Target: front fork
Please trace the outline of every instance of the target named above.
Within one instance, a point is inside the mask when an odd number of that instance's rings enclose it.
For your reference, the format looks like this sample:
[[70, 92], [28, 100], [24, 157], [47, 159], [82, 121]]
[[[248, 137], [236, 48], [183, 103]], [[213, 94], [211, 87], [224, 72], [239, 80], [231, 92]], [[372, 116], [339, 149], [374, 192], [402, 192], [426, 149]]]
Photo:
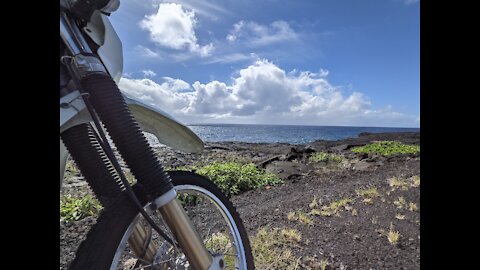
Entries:
[[[211, 263], [218, 261], [218, 257], [214, 259], [207, 250], [202, 240], [190, 221], [182, 206], [174, 196], [159, 205], [158, 209], [166, 223], [176, 238], [180, 247], [186, 256], [193, 269], [201, 270], [214, 269], [222, 269], [223, 263]], [[61, 12], [60, 17], [60, 34], [62, 39], [71, 53], [74, 63], [76, 76], [82, 77], [90, 73], [107, 73], [101, 61], [95, 56], [94, 56], [76, 23], [65, 13], [65, 12]], [[142, 255], [144, 260], [152, 263], [155, 259], [158, 248], [153, 241], [149, 241], [151, 232], [147, 231], [140, 223], [137, 223], [128, 242], [138, 257]], [[163, 194], [160, 198], [164, 197]]]
[[[182, 250], [187, 258], [193, 269], [222, 269], [223, 262], [213, 266], [213, 258], [205, 247], [201, 238], [191, 223], [185, 211], [177, 199], [175, 198], [158, 209], [166, 223], [166, 224], [171, 230], [178, 242]], [[158, 248], [154, 242], [150, 241], [151, 235], [151, 231], [149, 230], [138, 221], [129, 240], [129, 245], [137, 256], [143, 256], [143, 259], [148, 262], [154, 262], [156, 258]], [[147, 245], [144, 243], [150, 243]]]

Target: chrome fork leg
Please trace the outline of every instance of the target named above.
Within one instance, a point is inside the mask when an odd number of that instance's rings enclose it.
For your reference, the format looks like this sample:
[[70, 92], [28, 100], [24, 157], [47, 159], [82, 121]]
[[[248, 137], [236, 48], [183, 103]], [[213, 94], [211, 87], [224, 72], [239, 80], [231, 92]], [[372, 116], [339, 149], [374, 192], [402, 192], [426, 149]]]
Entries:
[[[210, 268], [213, 260], [212, 256], [205, 247], [201, 238], [198, 233], [194, 228], [182, 206], [176, 198], [159, 208], [160, 213], [177, 240], [179, 245], [194, 270], [206, 270]], [[150, 237], [149, 233], [143, 225], [138, 221], [133, 231], [133, 232], [128, 241], [131, 248], [138, 257], [140, 257], [144, 254], [143, 260], [149, 262], [153, 262], [158, 248], [152, 240], [145, 251], [145, 245]]]

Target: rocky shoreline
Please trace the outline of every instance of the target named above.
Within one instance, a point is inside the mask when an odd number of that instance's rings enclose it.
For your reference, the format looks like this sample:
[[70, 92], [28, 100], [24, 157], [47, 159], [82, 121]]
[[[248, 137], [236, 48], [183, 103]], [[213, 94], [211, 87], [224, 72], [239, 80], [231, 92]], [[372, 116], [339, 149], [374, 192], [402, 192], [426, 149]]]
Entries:
[[[302, 234], [302, 241], [291, 250], [299, 261], [299, 269], [319, 269], [318, 261], [327, 260], [331, 269], [420, 269], [420, 188], [414, 185], [400, 186], [392, 185], [392, 179], [399, 179], [405, 183], [420, 175], [420, 154], [391, 155], [387, 157], [376, 154], [363, 154], [351, 152], [351, 148], [382, 140], [393, 140], [416, 145], [420, 145], [420, 133], [381, 133], [373, 134], [365, 133], [356, 138], [334, 141], [316, 141], [309, 144], [294, 145], [283, 143], [254, 143], [232, 142], [206, 143], [204, 152], [200, 154], [188, 154], [180, 153], [166, 147], [156, 147], [155, 151], [167, 169], [182, 166], [207, 164], [216, 161], [234, 161], [243, 163], [252, 162], [259, 167], [276, 174], [285, 181], [281, 185], [253, 190], [234, 196], [232, 200], [243, 220], [250, 236], [255, 235], [259, 228], [294, 228]], [[77, 247], [96, 218], [89, 217], [82, 220], [67, 224], [61, 222], [60, 241], [60, 269], [64, 269], [73, 256]], [[325, 205], [346, 198], [351, 199], [351, 203], [340, 213], [331, 216], [311, 215], [312, 224], [305, 224], [287, 217], [289, 213], [310, 212], [312, 200], [316, 199], [318, 204]], [[324, 163], [311, 163], [308, 158], [314, 153], [323, 151], [343, 156], [345, 159], [341, 166]], [[64, 184], [62, 194], [86, 194], [90, 192], [81, 176], [75, 176]], [[375, 189], [379, 194], [367, 202], [358, 191], [366, 189]], [[388, 240], [387, 234], [391, 228], [400, 233], [398, 244], [392, 245]]]

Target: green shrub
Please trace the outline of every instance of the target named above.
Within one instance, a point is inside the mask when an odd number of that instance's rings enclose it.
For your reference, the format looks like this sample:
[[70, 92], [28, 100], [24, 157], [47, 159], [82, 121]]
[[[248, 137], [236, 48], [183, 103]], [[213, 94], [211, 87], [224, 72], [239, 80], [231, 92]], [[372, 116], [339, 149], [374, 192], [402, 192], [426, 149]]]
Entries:
[[361, 153], [377, 153], [386, 156], [394, 154], [415, 154], [420, 152], [420, 146], [416, 145], [407, 145], [397, 141], [381, 141], [359, 147], [352, 148], [352, 152]]
[[239, 193], [243, 191], [249, 190], [269, 185], [275, 185], [283, 182], [277, 175], [258, 168], [253, 163], [243, 164], [235, 162], [215, 162], [201, 167], [193, 166], [189, 168], [176, 168], [182, 170], [193, 170], [197, 173], [206, 177], [213, 181], [224, 193], [228, 197]]
[[92, 216], [99, 212], [102, 208], [101, 204], [96, 199], [89, 195], [87, 195], [81, 198], [74, 198], [69, 194], [60, 199], [60, 217], [61, 221], [69, 222], [73, 221], [77, 221], [84, 218], [88, 216]]
[[339, 155], [327, 153], [325, 152], [318, 152], [309, 157], [309, 161], [312, 162], [326, 162], [339, 163], [343, 161], [344, 159], [344, 157]]

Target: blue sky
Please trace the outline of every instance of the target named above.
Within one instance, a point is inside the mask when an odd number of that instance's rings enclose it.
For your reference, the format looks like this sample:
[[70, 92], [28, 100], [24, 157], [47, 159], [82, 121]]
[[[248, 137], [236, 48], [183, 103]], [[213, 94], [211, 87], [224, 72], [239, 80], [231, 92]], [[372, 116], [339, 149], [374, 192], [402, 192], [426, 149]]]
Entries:
[[244, 0], [240, 1], [226, 0], [122, 0], [119, 10], [111, 15], [110, 19], [123, 43], [124, 55], [124, 75], [119, 85], [122, 90], [146, 102], [159, 107], [185, 123], [230, 123], [375, 126], [419, 127], [420, 100], [420, 13], [419, 0], [365, 0], [361, 1], [321, 0], [302, 1], [286, 0]]

